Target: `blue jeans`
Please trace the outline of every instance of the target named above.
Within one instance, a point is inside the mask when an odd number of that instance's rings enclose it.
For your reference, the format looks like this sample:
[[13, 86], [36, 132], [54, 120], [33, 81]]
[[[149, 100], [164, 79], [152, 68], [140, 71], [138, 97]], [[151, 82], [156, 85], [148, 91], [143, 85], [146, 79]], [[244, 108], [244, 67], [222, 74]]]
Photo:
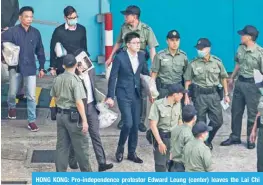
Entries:
[[16, 108], [16, 95], [18, 90], [21, 89], [22, 82], [22, 80], [25, 86], [25, 91], [27, 99], [27, 109], [28, 119], [29, 123], [34, 122], [35, 122], [36, 118], [36, 100], [35, 96], [36, 92], [36, 76], [23, 76], [19, 73], [18, 72], [17, 74], [15, 69], [10, 69], [9, 74], [9, 82], [10, 82], [9, 86], [8, 99], [7, 101], [9, 109], [13, 109]]

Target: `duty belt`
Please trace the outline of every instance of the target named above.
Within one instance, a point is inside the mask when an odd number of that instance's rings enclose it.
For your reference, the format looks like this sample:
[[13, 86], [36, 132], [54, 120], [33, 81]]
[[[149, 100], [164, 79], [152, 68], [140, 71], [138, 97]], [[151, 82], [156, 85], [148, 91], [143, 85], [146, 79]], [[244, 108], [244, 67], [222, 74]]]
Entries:
[[[173, 84], [162, 84], [161, 82], [160, 86], [161, 88], [166, 89], [171, 85]], [[182, 82], [178, 82], [177, 84], [182, 84]]]
[[205, 88], [198, 86], [197, 85], [196, 91], [197, 89], [197, 93], [202, 94], [212, 94], [217, 92], [217, 91], [216, 87], [211, 87]]
[[57, 110], [58, 113], [69, 114], [71, 114], [69, 113], [73, 110], [69, 109], [62, 109], [58, 107]]
[[243, 76], [239, 76], [238, 79], [239, 81], [244, 82], [251, 83], [255, 83], [254, 78], [244, 78]]
[[166, 132], [161, 129], [159, 129], [159, 134], [161, 138], [169, 138], [167, 139], [171, 138], [171, 132]]

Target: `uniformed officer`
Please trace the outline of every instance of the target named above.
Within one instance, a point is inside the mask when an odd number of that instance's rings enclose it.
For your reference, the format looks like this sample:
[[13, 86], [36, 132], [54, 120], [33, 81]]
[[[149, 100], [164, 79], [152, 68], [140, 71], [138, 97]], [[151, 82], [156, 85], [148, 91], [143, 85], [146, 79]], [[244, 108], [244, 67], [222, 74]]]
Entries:
[[184, 123], [185, 124], [179, 125], [180, 126], [174, 128], [171, 133], [171, 151], [172, 163], [169, 171], [174, 172], [184, 172], [185, 170], [183, 162], [183, 149], [187, 143], [193, 139], [194, 139], [194, 137], [192, 133], [192, 128], [196, 121], [196, 116], [197, 112], [194, 106], [192, 105], [187, 105], [183, 108], [182, 113], [182, 119]]
[[152, 104], [149, 115], [150, 124], [150, 128], [152, 132], [156, 142], [154, 142], [154, 149], [153, 154], [154, 152], [155, 170], [157, 172], [167, 172], [167, 163], [170, 158], [170, 146], [171, 130], [179, 124], [182, 124], [181, 107], [181, 100], [185, 91], [184, 87], [180, 84], [173, 84], [168, 87], [168, 96], [162, 99], [157, 100]]
[[63, 62], [63, 67], [65, 68], [65, 72], [57, 77], [51, 90], [50, 95], [55, 98], [57, 107], [57, 141], [56, 150], [57, 154], [56, 159], [56, 172], [64, 172], [67, 170], [69, 153], [70, 143], [72, 145], [76, 154], [76, 158], [78, 162], [81, 171], [92, 171], [90, 166], [88, 152], [88, 147], [89, 145], [87, 133], [88, 129], [88, 126], [83, 99], [86, 99], [86, 94], [81, 80], [75, 73], [77, 62], [74, 56], [69, 54], [64, 57]]
[[151, 76], [154, 81], [156, 81], [157, 89], [160, 94], [158, 98], [158, 99], [166, 97], [168, 93], [167, 86], [168, 88], [169, 84], [178, 83], [182, 83], [182, 78], [188, 64], [188, 61], [187, 56], [185, 52], [179, 49], [180, 43], [180, 36], [179, 32], [175, 30], [170, 30], [172, 31], [169, 31], [166, 38], [167, 38], [166, 43], [167, 41], [168, 48], [159, 52], [159, 53], [155, 55], [154, 60], [152, 67], [152, 72]]
[[258, 131], [257, 148], [257, 171], [259, 172], [263, 172], [263, 117], [262, 119], [263, 113], [263, 82], [256, 84], [259, 89], [261, 93], [261, 97], [259, 101], [258, 108], [258, 113], [255, 120], [254, 125], [252, 129], [250, 137], [250, 141], [251, 143], [255, 143], [257, 135], [257, 129]]
[[183, 151], [183, 159], [185, 167], [185, 171], [188, 172], [208, 172], [212, 171], [211, 164], [212, 166], [212, 157], [210, 149], [204, 143], [205, 140], [207, 140], [209, 133], [213, 128], [209, 126], [204, 122], [200, 121], [195, 124], [192, 129], [192, 132], [195, 138], [187, 143]]
[[257, 29], [253, 26], [247, 25], [249, 26], [245, 26], [243, 30], [238, 31], [238, 34], [241, 35], [241, 42], [242, 42], [237, 51], [236, 58], [235, 56], [236, 65], [234, 70], [228, 83], [231, 85], [238, 72], [238, 78], [235, 84], [235, 87], [233, 95], [232, 110], [231, 108], [232, 115], [232, 119], [231, 126], [232, 132], [229, 138], [221, 143], [222, 146], [228, 146], [234, 144], [241, 144], [240, 136], [241, 138], [242, 118], [244, 111], [246, 105], [247, 109], [247, 116], [248, 114], [247, 123], [247, 148], [251, 149], [255, 148], [255, 144], [250, 142], [249, 138], [253, 125], [257, 112], [257, 106], [259, 101], [260, 95], [259, 91], [256, 86], [253, 78], [254, 74], [253, 70], [256, 69], [260, 71], [263, 75], [263, 48], [259, 46], [256, 42], [259, 33]]
[[[117, 41], [109, 58], [106, 62], [107, 65], [111, 65], [112, 59], [114, 55], [121, 46], [123, 44], [124, 38], [127, 33], [134, 32], [138, 33], [140, 36], [140, 49], [146, 54], [146, 61], [147, 61], [149, 57], [147, 55], [149, 55], [147, 49], [146, 51], [147, 45], [150, 51], [150, 57], [152, 62], [156, 52], [155, 48], [159, 45], [156, 38], [154, 33], [150, 27], [146, 24], [140, 21], [140, 14], [141, 12], [139, 7], [133, 5], [126, 7], [126, 10], [120, 12], [125, 16], [125, 23], [122, 25], [120, 33], [117, 39]], [[147, 102], [147, 94], [144, 88], [142, 86], [141, 88], [141, 96], [142, 100], [141, 107], [141, 122], [139, 126], [139, 130], [142, 132], [146, 132], [146, 128], [144, 124], [146, 116]], [[123, 124], [121, 120], [119, 124], [118, 123], [118, 128], [121, 128]], [[110, 67], [108, 67], [106, 76], [111, 73], [110, 72]]]
[[[191, 89], [192, 93], [192, 98], [194, 105], [197, 110], [197, 120], [206, 122], [206, 115], [207, 113], [210, 120], [209, 126], [213, 126], [213, 130], [210, 133], [206, 144], [213, 150], [212, 141], [216, 133], [223, 123], [222, 109], [220, 101], [223, 97], [223, 88], [224, 90], [224, 102], [229, 103], [230, 101], [228, 93], [227, 79], [228, 75], [221, 60], [218, 58], [210, 54], [211, 46], [210, 41], [206, 38], [200, 38], [196, 46], [198, 54], [198, 57], [191, 62], [188, 66], [187, 70], [184, 76], [185, 81], [185, 88], [188, 89], [190, 84], [193, 83]], [[185, 104], [189, 104], [189, 95], [186, 94], [185, 99]]]

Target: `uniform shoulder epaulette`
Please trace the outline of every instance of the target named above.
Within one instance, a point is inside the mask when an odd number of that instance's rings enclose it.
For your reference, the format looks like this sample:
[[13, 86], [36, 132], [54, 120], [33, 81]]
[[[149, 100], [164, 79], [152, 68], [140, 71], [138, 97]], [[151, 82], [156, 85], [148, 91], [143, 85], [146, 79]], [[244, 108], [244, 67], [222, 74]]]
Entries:
[[179, 52], [185, 55], [186, 56], [187, 56], [186, 52], [185, 52], [181, 50], [179, 50]]
[[165, 50], [161, 50], [157, 53], [160, 54], [166, 53], [165, 52]]
[[263, 56], [263, 49], [260, 45], [259, 47], [258, 45], [257, 49]]
[[221, 62], [223, 61], [219, 58], [213, 55], [211, 57], [214, 59], [219, 60], [217, 61]]
[[150, 26], [149, 26], [146, 24], [141, 22], [141, 26], [146, 29], [150, 30], [151, 29]]
[[196, 57], [194, 58], [189, 62], [192, 63], [193, 63], [199, 60], [201, 58]]

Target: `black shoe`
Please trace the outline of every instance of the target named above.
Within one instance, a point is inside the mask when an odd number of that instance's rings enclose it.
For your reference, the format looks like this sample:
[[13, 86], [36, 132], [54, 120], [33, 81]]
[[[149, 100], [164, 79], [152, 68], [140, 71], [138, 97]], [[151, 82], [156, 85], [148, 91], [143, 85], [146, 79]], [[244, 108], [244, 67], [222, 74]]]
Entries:
[[121, 162], [123, 159], [123, 153], [118, 151], [117, 151], [115, 155], [117, 162]]
[[247, 148], [250, 149], [254, 149], [255, 147], [255, 143], [251, 143], [249, 140], [247, 143]]
[[147, 130], [147, 129], [144, 124], [140, 123], [139, 126], [139, 131], [144, 132], [148, 131]]
[[213, 146], [212, 143], [206, 142], [205, 141], [206, 146], [208, 146], [211, 151], [213, 150]]
[[100, 164], [98, 170], [100, 172], [105, 171], [109, 169], [113, 168], [113, 164], [111, 163], [109, 164]]
[[220, 143], [222, 144], [219, 145], [224, 146], [229, 146], [235, 144], [241, 144], [241, 140], [234, 140], [230, 138], [226, 140]]
[[123, 122], [121, 121], [120, 121], [117, 126], [119, 130], [120, 129], [121, 130], [123, 126]]
[[69, 166], [70, 168], [75, 170], [79, 168], [77, 162], [75, 163], [69, 164]]
[[128, 155], [127, 159], [136, 163], [143, 163], [143, 160], [139, 158], [136, 154], [136, 153], [132, 154], [128, 154]]

